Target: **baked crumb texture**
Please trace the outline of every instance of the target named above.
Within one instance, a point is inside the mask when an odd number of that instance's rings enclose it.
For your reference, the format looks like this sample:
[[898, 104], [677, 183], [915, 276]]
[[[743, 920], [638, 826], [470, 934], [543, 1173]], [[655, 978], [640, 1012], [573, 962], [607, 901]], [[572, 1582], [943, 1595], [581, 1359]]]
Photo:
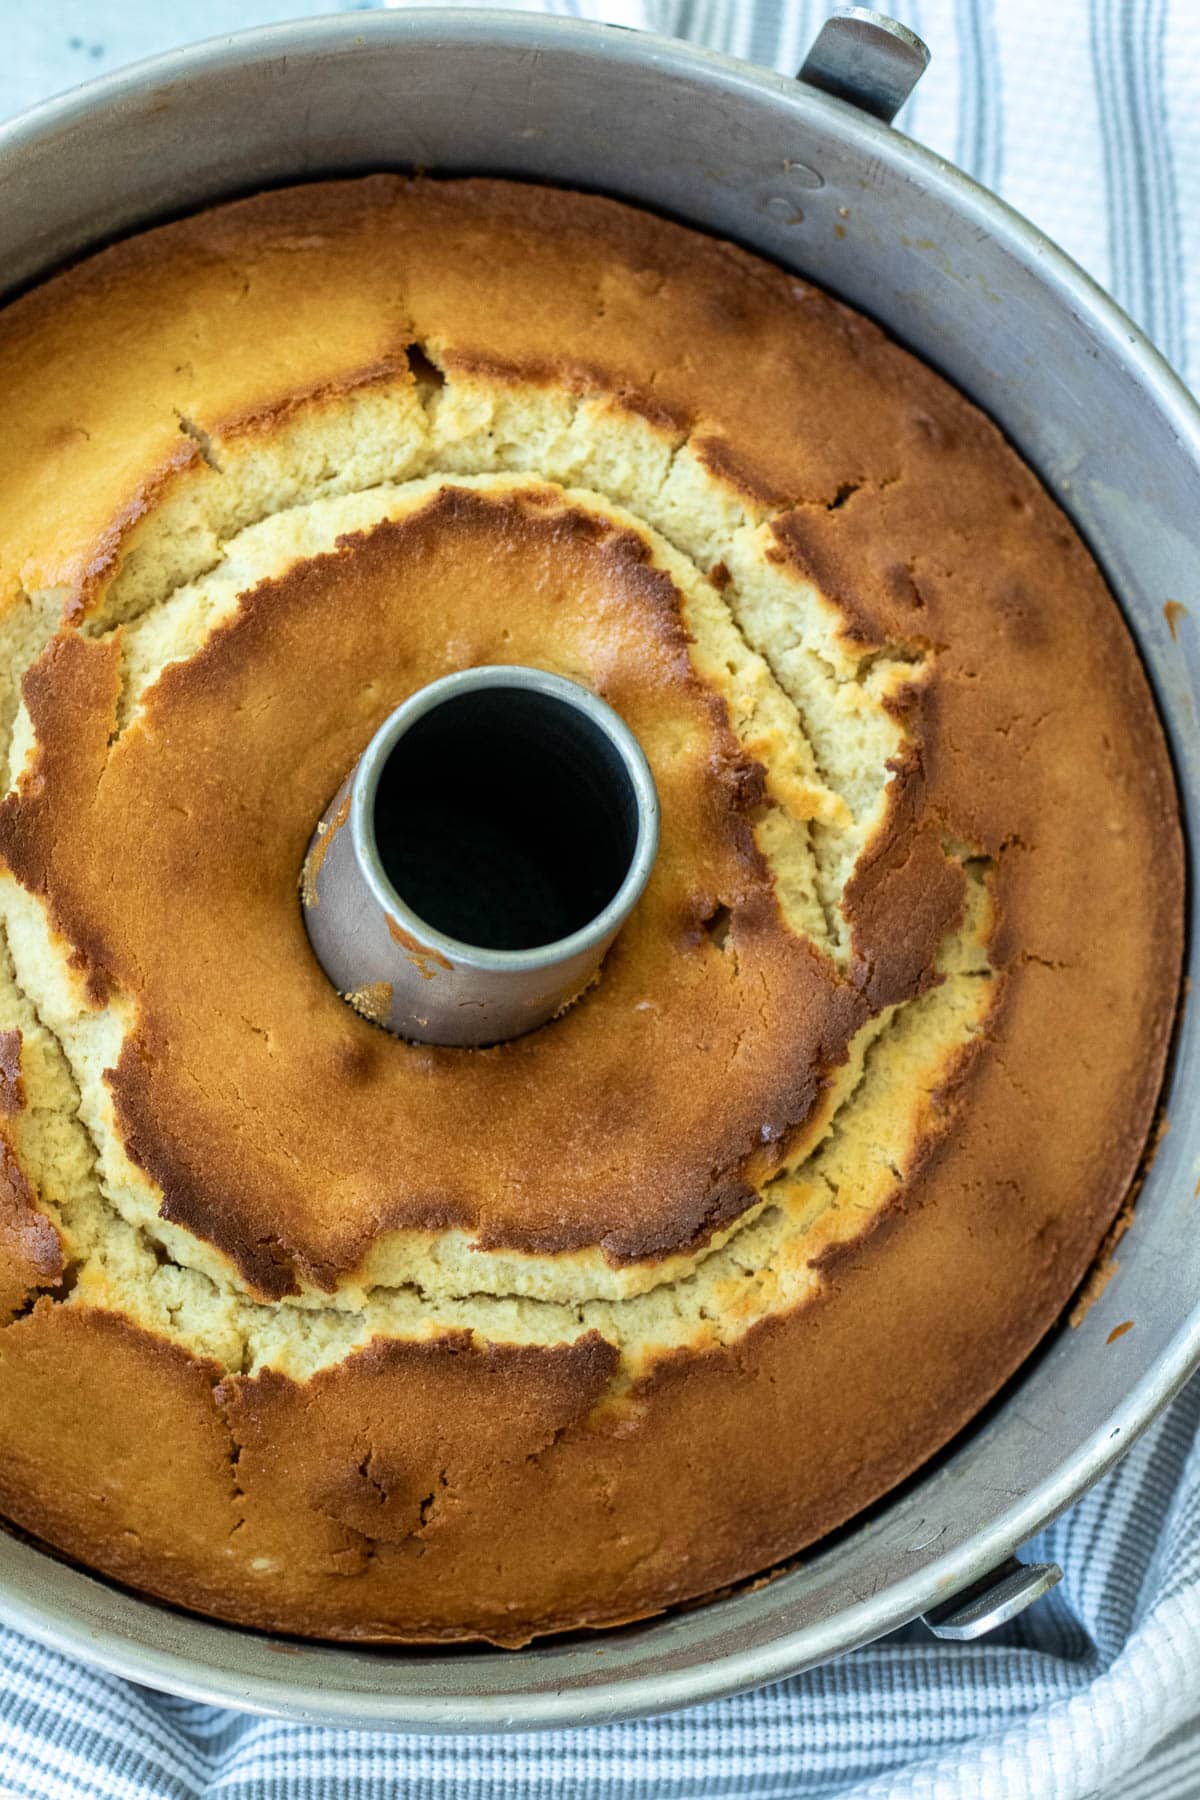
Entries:
[[[1180, 963], [1181, 853], [1171, 773], [1140, 663], [1096, 568], [1063, 517], [984, 417], [860, 317], [752, 256], [604, 200], [486, 181], [434, 183], [385, 177], [271, 193], [133, 238], [26, 296], [0, 317], [0, 482], [1, 718], [10, 789], [0, 806], [0, 1511], [63, 1552], [143, 1590], [232, 1621], [335, 1639], [525, 1641], [540, 1632], [637, 1618], [790, 1557], [918, 1466], [996, 1390], [1060, 1312], [1128, 1189], [1158, 1094]], [[394, 1041], [336, 997], [307, 949], [296, 886], [312, 825], [378, 723], [415, 688], [456, 667], [532, 663], [594, 687], [627, 718], [649, 755], [663, 800], [663, 845], [649, 889], [593, 986], [552, 1025], [491, 1051], [444, 1050]]]

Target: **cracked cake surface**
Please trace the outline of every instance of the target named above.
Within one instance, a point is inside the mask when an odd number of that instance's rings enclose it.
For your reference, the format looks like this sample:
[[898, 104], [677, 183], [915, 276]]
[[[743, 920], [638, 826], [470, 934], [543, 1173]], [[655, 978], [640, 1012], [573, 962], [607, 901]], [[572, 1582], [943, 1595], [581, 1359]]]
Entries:
[[[1094, 562], [1039, 484], [982, 414], [860, 316], [745, 252], [606, 200], [512, 183], [377, 177], [277, 191], [142, 234], [84, 262], [0, 312], [0, 393], [23, 428], [0, 443], [0, 746], [9, 770], [0, 816], [0, 1513], [66, 1554], [149, 1593], [236, 1622], [320, 1637], [521, 1643], [540, 1632], [635, 1619], [763, 1570], [844, 1521], [929, 1457], [997, 1390], [1061, 1312], [1127, 1192], [1151, 1124], [1179, 981], [1183, 870], [1172, 772], [1140, 662]], [[649, 886], [593, 983], [559, 1019], [483, 1051], [402, 1043], [336, 995], [308, 949], [297, 892], [312, 827], [376, 727], [417, 688], [456, 669], [506, 661], [550, 669], [602, 694], [638, 735], [662, 798], [662, 846]]]

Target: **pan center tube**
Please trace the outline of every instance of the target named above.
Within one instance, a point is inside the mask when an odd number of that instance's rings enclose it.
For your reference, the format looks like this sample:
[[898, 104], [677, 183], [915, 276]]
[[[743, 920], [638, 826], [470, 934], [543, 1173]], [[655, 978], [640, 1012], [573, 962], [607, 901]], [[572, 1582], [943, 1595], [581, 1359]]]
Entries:
[[321, 966], [345, 998], [369, 1019], [406, 1038], [463, 1046], [498, 1042], [546, 1023], [585, 987], [646, 886], [658, 845], [658, 803], [653, 778], [637, 740], [615, 712], [586, 688], [540, 670], [503, 666], [464, 671], [430, 684], [402, 704], [380, 728], [320, 821], [306, 857], [301, 887], [305, 925]]

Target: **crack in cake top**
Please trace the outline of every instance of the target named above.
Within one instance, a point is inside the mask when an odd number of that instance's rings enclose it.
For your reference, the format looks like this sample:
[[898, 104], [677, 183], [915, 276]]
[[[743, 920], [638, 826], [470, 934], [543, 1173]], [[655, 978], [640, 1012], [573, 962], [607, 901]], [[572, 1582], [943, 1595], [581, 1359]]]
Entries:
[[[116, 1063], [106, 1075], [116, 1136], [163, 1196], [162, 1216], [215, 1245], [263, 1295], [338, 1284], [389, 1232], [463, 1230], [483, 1249], [554, 1255], [596, 1247], [617, 1266], [696, 1250], [741, 1216], [799, 1142], [871, 1008], [833, 959], [785, 917], [774, 870], [755, 839], [755, 819], [772, 812], [793, 836], [773, 840], [784, 878], [799, 886], [808, 874], [807, 815], [829, 803], [798, 757], [793, 708], [739, 634], [718, 593], [625, 522], [542, 486], [395, 489], [382, 521], [255, 583], [191, 652], [165, 664], [121, 726], [122, 633], [57, 635], [24, 680], [33, 750], [0, 822], [7, 861], [71, 946], [94, 1008], [129, 1016]], [[630, 723], [651, 761], [663, 806], [662, 850], [647, 892], [590, 989], [551, 1025], [492, 1050], [458, 1051], [395, 1042], [349, 1011], [326, 982], [304, 939], [295, 889], [313, 819], [378, 723], [413, 689], [457, 667], [508, 661], [536, 665], [594, 686]], [[739, 740], [721, 684], [742, 713], [757, 756]], [[948, 925], [963, 877], [948, 863]], [[710, 686], [695, 666], [705, 661], [724, 678]]]
[[[822, 1141], [871, 1028], [940, 979], [939, 956], [963, 916], [966, 860], [994, 870], [1000, 929], [989, 928], [991, 964], [1074, 952], [1080, 925], [1105, 936], [1084, 819], [1105, 820], [1110, 895], [1141, 895], [1139, 863], [1166, 843], [1165, 800], [1150, 762], [1130, 780], [1102, 760], [1067, 794], [1064, 753], [1149, 715], [1136, 667], [1107, 655], [1122, 631], [1092, 565], [1034, 481], [980, 416], [862, 320], [778, 269], [610, 203], [486, 182], [378, 180], [264, 196], [120, 245], [5, 314], [0, 373], [18, 396], [31, 333], [66, 386], [29, 407], [39, 457], [2, 471], [13, 496], [0, 555], [34, 622], [0, 845], [23, 891], [6, 908], [20, 974], [42, 970], [39, 1001], [69, 1044], [109, 1188], [175, 1247], [209, 1245], [264, 1297], [396, 1279], [396, 1236], [465, 1237], [489, 1258], [543, 1264], [555, 1293], [630, 1292], [684, 1273], [760, 1206], [768, 1184]], [[531, 661], [596, 686], [642, 736], [664, 796], [664, 850], [654, 882], [594, 989], [544, 1034], [483, 1054], [394, 1045], [341, 1007], [306, 953], [294, 889], [307, 832], [373, 727], [415, 685], [476, 661]], [[1078, 581], [1078, 612], [1047, 649], [1028, 599], [1044, 565]], [[70, 387], [81, 327], [98, 303], [115, 322], [98, 399]], [[1018, 852], [1049, 830], [1060, 888], [1022, 876]], [[1161, 1015], [1154, 974], [1134, 958], [1119, 981]], [[42, 651], [43, 625], [60, 602], [67, 624]]]

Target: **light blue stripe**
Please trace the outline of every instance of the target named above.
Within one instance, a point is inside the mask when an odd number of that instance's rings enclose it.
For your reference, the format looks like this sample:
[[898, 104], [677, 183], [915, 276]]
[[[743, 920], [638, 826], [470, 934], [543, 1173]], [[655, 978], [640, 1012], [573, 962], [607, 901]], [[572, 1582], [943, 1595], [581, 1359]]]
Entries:
[[1091, 47], [1103, 150], [1110, 275], [1114, 296], [1131, 311], [1136, 300], [1132, 289], [1134, 252], [1131, 246], [1128, 225], [1135, 200], [1126, 183], [1125, 174], [1130, 158], [1129, 131], [1123, 96], [1113, 72], [1112, 20], [1113, 0], [1090, 0]]
[[[1182, 367], [1185, 344], [1185, 328], [1182, 268], [1182, 243], [1172, 141], [1169, 126], [1164, 64], [1168, 0], [1149, 0], [1147, 26], [1142, 39], [1141, 69], [1145, 134], [1141, 153], [1156, 192], [1153, 268], [1157, 302], [1155, 340], [1175, 367]], [[1193, 106], [1200, 106], [1200, 93], [1193, 93]]]
[[1144, 0], [1135, 7], [1122, 0], [1092, 0], [1092, 49], [1105, 159], [1111, 278], [1114, 295], [1176, 365], [1183, 361], [1184, 323], [1179, 217], [1172, 151], [1166, 126], [1166, 92], [1162, 56], [1168, 0]]

